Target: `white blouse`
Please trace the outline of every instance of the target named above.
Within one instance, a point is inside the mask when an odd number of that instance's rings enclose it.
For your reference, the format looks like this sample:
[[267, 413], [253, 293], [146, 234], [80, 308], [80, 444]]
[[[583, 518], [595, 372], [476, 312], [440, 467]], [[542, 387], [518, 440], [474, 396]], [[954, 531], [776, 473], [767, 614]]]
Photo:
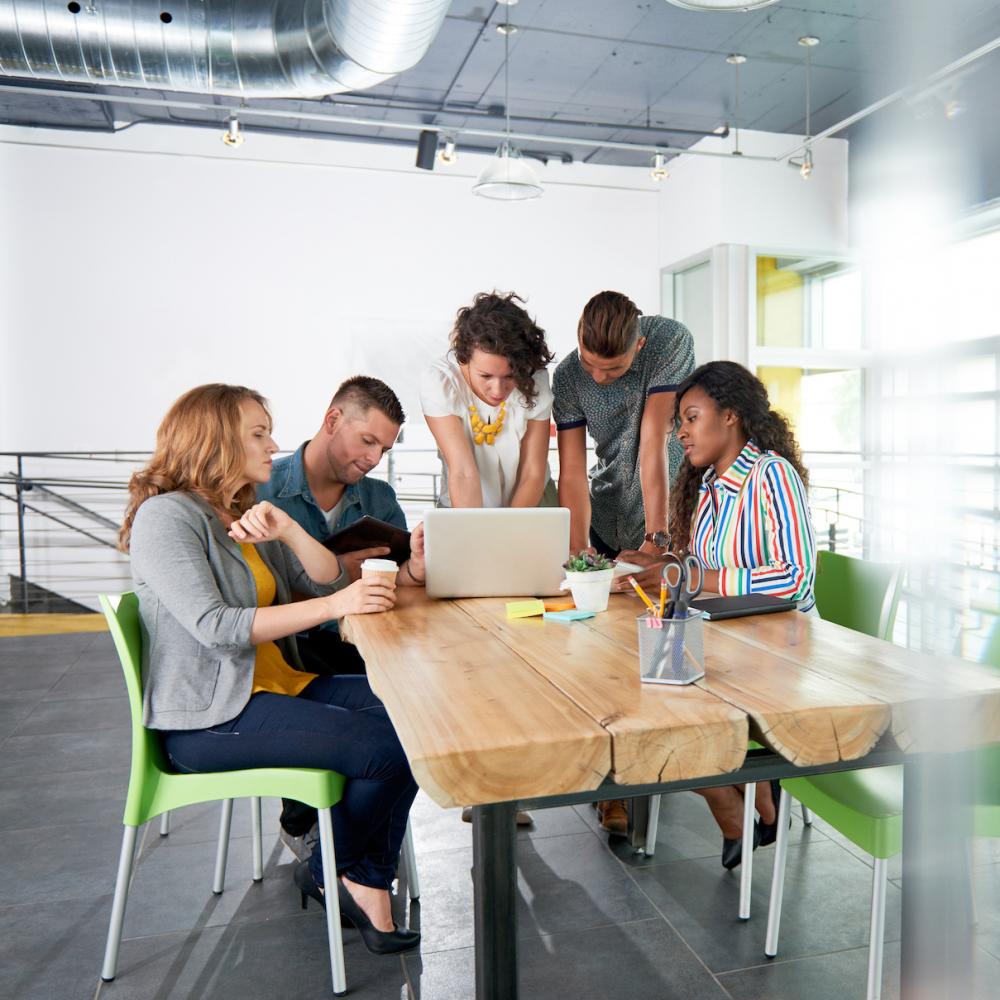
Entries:
[[[537, 394], [531, 406], [522, 392], [516, 388], [507, 400], [503, 427], [492, 445], [475, 443], [470, 420], [470, 406], [474, 404], [483, 423], [492, 423], [499, 410], [492, 410], [475, 395], [464, 378], [454, 354], [450, 353], [437, 361], [422, 374], [420, 395], [421, 405], [426, 417], [458, 416], [475, 458], [481, 482], [484, 507], [509, 507], [517, 481], [521, 442], [526, 433], [528, 420], [550, 420], [553, 400], [548, 371], [544, 368], [533, 376]], [[450, 506], [446, 463], [442, 460], [441, 506]]]

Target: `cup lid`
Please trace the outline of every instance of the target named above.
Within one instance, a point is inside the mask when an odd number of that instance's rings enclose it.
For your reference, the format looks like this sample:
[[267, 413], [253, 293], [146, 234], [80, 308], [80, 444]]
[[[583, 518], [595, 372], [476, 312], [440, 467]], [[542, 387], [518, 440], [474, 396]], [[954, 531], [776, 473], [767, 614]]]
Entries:
[[398, 571], [398, 566], [396, 562], [392, 560], [375, 558], [367, 558], [361, 565], [362, 570], [367, 569], [375, 571], [392, 572]]

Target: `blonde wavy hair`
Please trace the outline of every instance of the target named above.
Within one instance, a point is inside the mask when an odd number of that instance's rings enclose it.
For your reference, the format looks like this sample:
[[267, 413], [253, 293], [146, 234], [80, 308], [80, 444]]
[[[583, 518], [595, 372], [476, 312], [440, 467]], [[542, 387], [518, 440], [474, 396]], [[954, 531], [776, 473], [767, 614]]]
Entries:
[[207, 384], [192, 389], [176, 400], [163, 419], [157, 431], [155, 452], [146, 466], [131, 477], [129, 484], [129, 502], [119, 534], [119, 549], [128, 552], [132, 526], [138, 508], [150, 497], [173, 491], [195, 493], [217, 510], [230, 512], [236, 519], [255, 503], [255, 487], [251, 483], [235, 489], [244, 476], [245, 450], [242, 441], [241, 403], [250, 400], [261, 405], [270, 417], [267, 400], [257, 392], [246, 387], [221, 384]]

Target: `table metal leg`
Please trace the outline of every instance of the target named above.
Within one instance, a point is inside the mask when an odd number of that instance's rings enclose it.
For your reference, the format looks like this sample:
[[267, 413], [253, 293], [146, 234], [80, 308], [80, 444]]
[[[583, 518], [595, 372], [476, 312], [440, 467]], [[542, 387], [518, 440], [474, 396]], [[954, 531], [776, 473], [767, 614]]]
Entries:
[[516, 907], [517, 891], [515, 802], [473, 807], [473, 860], [476, 990], [476, 1000], [517, 1000], [518, 990]]
[[970, 919], [968, 867], [966, 863], [970, 765], [961, 755], [929, 755], [904, 765], [901, 957], [900, 1000], [960, 1000], [972, 996], [973, 937]]

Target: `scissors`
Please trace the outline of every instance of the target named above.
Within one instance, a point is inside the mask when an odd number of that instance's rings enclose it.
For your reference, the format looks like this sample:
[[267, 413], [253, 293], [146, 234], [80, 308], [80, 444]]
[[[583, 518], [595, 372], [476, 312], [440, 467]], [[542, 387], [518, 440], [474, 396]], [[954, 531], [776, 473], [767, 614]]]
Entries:
[[686, 618], [690, 602], [701, 593], [703, 584], [703, 570], [695, 556], [688, 555], [682, 558], [672, 554], [661, 572], [661, 581], [670, 594], [670, 600], [666, 607], [665, 618]]

